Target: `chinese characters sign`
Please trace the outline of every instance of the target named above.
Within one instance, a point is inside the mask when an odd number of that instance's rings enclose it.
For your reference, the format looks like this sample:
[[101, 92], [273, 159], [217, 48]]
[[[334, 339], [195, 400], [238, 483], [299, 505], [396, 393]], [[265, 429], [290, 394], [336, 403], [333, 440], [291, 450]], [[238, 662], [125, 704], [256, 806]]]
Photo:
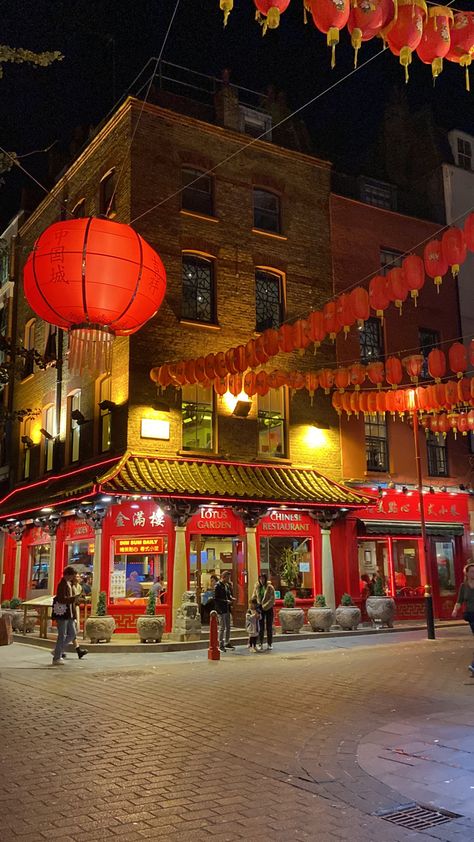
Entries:
[[[394, 491], [386, 491], [378, 501], [375, 506], [367, 509], [361, 510], [358, 516], [365, 521], [373, 520], [414, 521], [418, 522], [420, 517], [419, 492], [413, 492], [406, 494]], [[455, 523], [468, 522], [468, 511], [467, 496], [462, 494], [453, 494], [441, 492], [423, 494], [424, 513], [426, 521], [438, 523]]]
[[154, 537], [150, 537], [142, 536], [144, 537], [116, 539], [115, 544], [115, 551], [116, 555], [155, 554], [162, 554], [164, 550], [164, 542], [162, 536]]

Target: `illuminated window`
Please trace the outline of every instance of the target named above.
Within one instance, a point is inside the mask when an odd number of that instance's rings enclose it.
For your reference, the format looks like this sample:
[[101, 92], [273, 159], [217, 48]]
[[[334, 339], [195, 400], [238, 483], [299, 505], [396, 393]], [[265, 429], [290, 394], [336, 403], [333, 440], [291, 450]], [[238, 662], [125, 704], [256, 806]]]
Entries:
[[[99, 405], [99, 451], [102, 453], [111, 450], [112, 414], [110, 408], [101, 408]], [[105, 401], [111, 401], [111, 376], [106, 376], [100, 380], [98, 393], [99, 399], [99, 404]]]
[[214, 261], [192, 254], [185, 253], [182, 259], [182, 305], [181, 318], [206, 323], [214, 323], [215, 317]]
[[182, 208], [189, 211], [206, 215], [213, 216], [213, 189], [212, 178], [201, 171], [189, 168], [182, 168]]
[[43, 410], [42, 421], [42, 429], [48, 433], [52, 438], [43, 435], [44, 470], [47, 472], [53, 469], [54, 457], [55, 416], [54, 418], [55, 408], [52, 404]]
[[381, 324], [380, 320], [375, 317], [371, 317], [364, 322], [364, 327], [358, 331], [359, 337], [360, 356], [362, 363], [367, 364], [372, 361], [378, 361], [383, 360], [384, 350], [383, 338]]
[[368, 471], [380, 472], [384, 472], [388, 471], [388, 437], [386, 420], [384, 414], [376, 413], [378, 414], [366, 416], [365, 427], [366, 453], [366, 466]]
[[77, 420], [72, 417], [73, 411], [80, 411], [81, 395], [81, 391], [78, 390], [68, 397], [68, 417], [69, 445], [69, 462], [72, 463], [79, 461], [80, 455], [80, 449], [81, 427]]
[[213, 388], [204, 388], [198, 384], [182, 387], [182, 450], [213, 451]]
[[284, 537], [260, 537], [260, 571], [266, 574], [281, 598], [283, 598], [286, 592], [291, 591], [299, 598], [310, 598], [314, 597], [313, 584], [313, 562], [312, 539], [307, 539]]
[[24, 348], [28, 353], [24, 360], [22, 375], [24, 379], [34, 373], [34, 359], [33, 352], [35, 345], [35, 341], [36, 319], [31, 319], [25, 324], [24, 337]]
[[258, 397], [258, 452], [260, 456], [282, 457], [286, 457], [285, 412], [285, 392], [283, 387], [279, 389], [270, 389], [266, 396]]
[[257, 269], [255, 274], [256, 292], [256, 331], [261, 332], [268, 328], [278, 328], [282, 322], [283, 314], [283, 303], [282, 276], [276, 273], [261, 269]]
[[48, 585], [50, 561], [50, 555], [51, 545], [49, 544], [37, 544], [30, 547], [29, 554], [29, 578], [27, 594], [28, 600], [42, 596], [48, 589]]
[[112, 169], [103, 177], [100, 183], [99, 198], [99, 213], [112, 218], [116, 215], [116, 174], [115, 169]]
[[384, 276], [393, 268], [401, 268], [402, 264], [403, 253], [395, 250], [384, 248], [380, 248], [380, 273]]
[[273, 233], [280, 233], [281, 229], [280, 220], [280, 199], [278, 195], [258, 188], [254, 188], [253, 195], [254, 227], [261, 230]]
[[86, 216], [85, 207], [85, 198], [82, 198], [76, 203], [71, 212], [71, 213], [74, 218], [83, 218]]
[[447, 445], [446, 440], [442, 435], [438, 436], [431, 431], [428, 431], [427, 441], [426, 439], [427, 447], [428, 475], [435, 477], [443, 477], [448, 476], [448, 468]]

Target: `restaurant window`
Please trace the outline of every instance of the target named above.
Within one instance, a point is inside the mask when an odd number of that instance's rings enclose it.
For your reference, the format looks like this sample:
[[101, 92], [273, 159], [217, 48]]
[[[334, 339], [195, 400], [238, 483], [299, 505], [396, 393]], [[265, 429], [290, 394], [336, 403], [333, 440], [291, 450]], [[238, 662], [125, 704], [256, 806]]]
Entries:
[[211, 176], [199, 170], [188, 168], [182, 168], [182, 209], [185, 210], [209, 216], [213, 216], [213, 184]]
[[446, 439], [442, 436], [438, 436], [429, 430], [426, 441], [427, 447], [428, 475], [434, 477], [443, 477], [448, 476], [448, 469], [447, 446]]
[[73, 413], [80, 412], [81, 396], [81, 391], [78, 390], [68, 397], [67, 417], [68, 419], [69, 445], [69, 462], [72, 463], [79, 461], [80, 455], [80, 449], [81, 427], [77, 420], [73, 417]]
[[206, 323], [214, 323], [215, 317], [214, 261], [193, 254], [185, 253], [182, 259], [182, 303], [181, 318]]
[[85, 198], [82, 198], [75, 204], [71, 212], [73, 218], [83, 218], [86, 216], [85, 207]]
[[388, 541], [381, 539], [359, 541], [358, 548], [359, 578], [360, 596], [364, 598], [374, 593], [376, 579], [382, 578], [383, 587], [387, 595], [391, 595], [391, 583], [389, 563]]
[[84, 541], [75, 541], [67, 544], [67, 564], [73, 566], [79, 576], [80, 582], [83, 588], [84, 595], [88, 598], [91, 594], [92, 588], [94, 555], [95, 545], [93, 540], [86, 540]]
[[380, 272], [384, 277], [392, 268], [400, 268], [402, 264], [403, 253], [395, 250], [384, 248], [380, 248]]
[[471, 144], [468, 140], [458, 137], [457, 140], [458, 166], [466, 170], [472, 170], [472, 148]]
[[40, 596], [48, 591], [50, 560], [50, 543], [46, 544], [40, 544], [30, 547], [29, 556], [30, 554], [29, 583], [27, 599], [31, 599]]
[[213, 427], [213, 387], [206, 388], [198, 384], [182, 387], [182, 450], [212, 451], [214, 434]]
[[99, 195], [99, 213], [112, 219], [116, 214], [116, 174], [115, 169], [112, 169], [104, 175], [100, 182]]
[[143, 600], [143, 605], [157, 577], [160, 577], [161, 590], [157, 599], [157, 604], [167, 603], [168, 567], [168, 548], [167, 535], [158, 536], [143, 536], [140, 541], [133, 537], [115, 539], [114, 560], [110, 583], [110, 597], [115, 601], [123, 599], [132, 600]]
[[110, 407], [103, 408], [99, 405], [106, 401], [111, 402], [111, 389], [112, 383], [111, 378], [108, 374], [99, 381], [98, 397], [99, 409], [99, 451], [102, 453], [111, 450], [112, 415]]
[[380, 472], [384, 472], [388, 471], [388, 435], [386, 419], [384, 414], [378, 413], [366, 416], [365, 425], [366, 457], [366, 466], [368, 471]]
[[358, 331], [359, 339], [360, 355], [361, 361], [365, 364], [375, 361], [379, 361], [383, 359], [384, 355], [384, 348], [381, 324], [380, 320], [375, 317], [371, 317], [364, 322], [364, 327]]
[[55, 428], [55, 407], [52, 404], [43, 410], [43, 418], [42, 429], [49, 435], [42, 434], [44, 461], [44, 470], [47, 472], [53, 470], [54, 456]]
[[254, 227], [261, 230], [279, 234], [281, 232], [280, 215], [280, 199], [277, 194], [254, 187], [253, 194], [253, 203]]
[[416, 596], [424, 592], [421, 580], [419, 557], [419, 541], [415, 538], [413, 539], [393, 539], [392, 544], [392, 552], [396, 595], [403, 596]]
[[277, 598], [284, 598], [286, 591], [293, 591], [298, 598], [310, 598], [314, 597], [313, 582], [313, 563], [312, 542], [311, 538], [301, 540], [289, 537], [260, 537], [260, 572], [266, 574], [273, 585], [277, 594]]
[[420, 351], [424, 359], [421, 375], [422, 379], [425, 379], [429, 377], [428, 364], [428, 356], [431, 351], [439, 346], [440, 340], [440, 335], [439, 331], [427, 328], [419, 328], [418, 334], [419, 336], [419, 341]]
[[33, 353], [35, 345], [35, 341], [36, 319], [31, 319], [25, 324], [24, 337], [24, 349], [28, 352], [24, 359], [22, 375], [23, 379], [34, 373], [34, 358]]
[[286, 457], [285, 412], [285, 392], [283, 387], [276, 389], [270, 389], [266, 395], [258, 397], [258, 452], [260, 456], [282, 457]]
[[262, 332], [269, 328], [277, 329], [281, 324], [283, 316], [283, 286], [281, 274], [261, 269], [257, 269], [255, 274], [256, 294], [256, 332]]
[[454, 565], [454, 548], [453, 539], [445, 541], [434, 541], [435, 548], [439, 590], [440, 596], [445, 596], [452, 595], [456, 589], [456, 579]]

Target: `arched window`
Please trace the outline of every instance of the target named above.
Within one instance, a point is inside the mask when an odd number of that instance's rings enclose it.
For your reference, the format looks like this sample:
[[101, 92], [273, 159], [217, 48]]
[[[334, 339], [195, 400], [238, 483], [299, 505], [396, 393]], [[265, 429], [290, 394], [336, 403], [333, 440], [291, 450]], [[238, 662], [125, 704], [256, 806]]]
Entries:
[[53, 470], [54, 460], [55, 423], [55, 407], [51, 404], [43, 409], [42, 416], [42, 425], [43, 457], [44, 471], [47, 472]]
[[273, 328], [277, 329], [281, 324], [283, 319], [283, 279], [281, 274], [264, 269], [257, 268], [255, 273], [256, 297], [256, 332], [262, 332], [268, 328]]
[[34, 373], [34, 363], [33, 350], [35, 346], [35, 341], [36, 319], [32, 318], [26, 323], [24, 333], [24, 349], [29, 352], [25, 358], [23, 368], [23, 379]]
[[110, 375], [107, 375], [99, 380], [97, 391], [99, 410], [99, 428], [98, 435], [99, 453], [108, 452], [111, 448], [112, 425], [111, 388], [112, 383]]
[[208, 323], [215, 323], [215, 293], [214, 270], [214, 261], [192, 253], [184, 253], [182, 260], [182, 304], [181, 315], [182, 319]]
[[22, 479], [29, 479], [31, 471], [31, 450], [34, 445], [31, 437], [32, 427], [32, 418], [27, 418], [22, 422], [20, 437], [21, 445], [23, 449], [22, 472]]
[[78, 462], [80, 457], [80, 448], [81, 426], [76, 416], [80, 412], [81, 394], [81, 390], [77, 390], [69, 395], [67, 401], [67, 418], [68, 440], [68, 460], [70, 464]]
[[188, 167], [182, 167], [182, 209], [192, 212], [209, 216], [212, 216], [214, 211], [213, 204], [213, 184], [211, 176], [206, 174], [202, 171]]
[[280, 198], [277, 194], [255, 187], [253, 191], [254, 228], [278, 234], [281, 233], [280, 206]]
[[102, 178], [100, 183], [99, 200], [99, 213], [112, 218], [116, 215], [116, 194], [115, 190], [116, 186], [116, 174], [115, 167], [106, 173]]

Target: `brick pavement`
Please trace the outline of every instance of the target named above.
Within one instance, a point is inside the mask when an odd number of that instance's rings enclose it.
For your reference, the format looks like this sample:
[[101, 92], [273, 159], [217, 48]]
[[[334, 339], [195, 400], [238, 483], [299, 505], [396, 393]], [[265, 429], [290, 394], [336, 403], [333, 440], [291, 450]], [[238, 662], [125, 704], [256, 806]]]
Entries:
[[42, 650], [15, 646], [0, 651], [0, 842], [128, 840], [245, 840], [264, 842], [287, 840], [394, 842], [474, 838], [472, 819], [461, 819], [434, 830], [418, 833], [403, 830], [371, 814], [406, 801], [406, 797], [366, 772], [357, 761], [358, 746], [373, 732], [410, 717], [471, 712], [474, 686], [466, 675], [465, 664], [471, 656], [471, 641], [463, 628], [458, 628], [429, 643], [420, 634], [391, 636], [375, 645], [372, 639], [351, 639], [326, 651], [315, 643], [281, 644], [274, 652], [253, 656], [243, 652], [228, 655], [219, 663], [207, 663], [205, 652], [180, 659], [168, 654], [145, 659], [112, 655], [68, 661], [63, 668], [52, 669]]

